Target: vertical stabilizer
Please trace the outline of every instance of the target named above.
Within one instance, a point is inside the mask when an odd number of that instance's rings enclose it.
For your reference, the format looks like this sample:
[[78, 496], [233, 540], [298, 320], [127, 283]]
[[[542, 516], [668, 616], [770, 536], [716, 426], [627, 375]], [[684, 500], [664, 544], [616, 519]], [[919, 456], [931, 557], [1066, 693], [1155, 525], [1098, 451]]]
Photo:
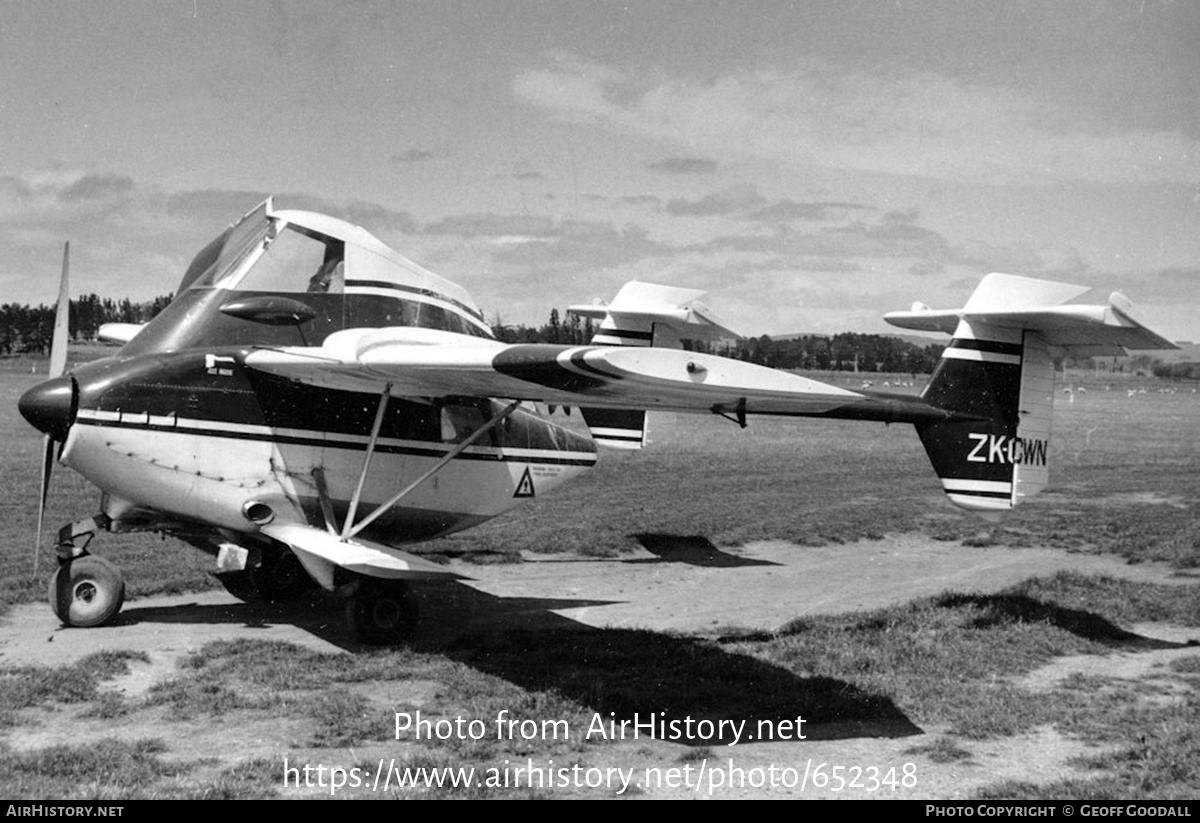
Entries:
[[1053, 395], [1053, 363], [1048, 348], [1036, 333], [963, 320], [923, 394], [923, 398], [966, 419], [917, 426], [919, 435], [951, 502], [991, 520], [1041, 490], [1047, 483]]
[[931, 403], [956, 415], [952, 421], [918, 425], [919, 435], [951, 501], [991, 519], [1041, 491], [1048, 482], [1055, 356], [1065, 354], [1077, 357], [1125, 355], [1131, 350], [1163, 350], [1177, 347], [1133, 318], [1133, 306], [1120, 292], [1111, 294], [1106, 304], [1083, 304], [1074, 302], [1089, 291], [1087, 287], [993, 272], [984, 278], [961, 309], [933, 310], [917, 302], [910, 311], [887, 313], [886, 321], [910, 330], [951, 332], [953, 337], [922, 396]]

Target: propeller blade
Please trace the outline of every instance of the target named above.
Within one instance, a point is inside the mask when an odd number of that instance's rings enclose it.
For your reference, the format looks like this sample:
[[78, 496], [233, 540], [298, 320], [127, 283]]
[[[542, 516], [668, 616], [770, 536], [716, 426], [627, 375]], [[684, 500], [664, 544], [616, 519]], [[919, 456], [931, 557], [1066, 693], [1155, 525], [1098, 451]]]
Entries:
[[54, 440], [47, 434], [44, 438], [37, 529], [37, 535], [34, 548], [33, 565], [33, 573], [36, 578], [38, 572], [38, 565], [49, 485], [54, 459]]
[[62, 269], [51, 348], [49, 371], [49, 378], [58, 377], [64, 373], [66, 365], [69, 334], [69, 241], [64, 246]]
[[[59, 377], [66, 371], [67, 353], [69, 338], [69, 241], [64, 246], [61, 277], [52, 338], [48, 376], [52, 378]], [[37, 576], [40, 550], [48, 492], [54, 459], [54, 440], [47, 434], [44, 438], [42, 462], [37, 531], [33, 560], [33, 575]]]

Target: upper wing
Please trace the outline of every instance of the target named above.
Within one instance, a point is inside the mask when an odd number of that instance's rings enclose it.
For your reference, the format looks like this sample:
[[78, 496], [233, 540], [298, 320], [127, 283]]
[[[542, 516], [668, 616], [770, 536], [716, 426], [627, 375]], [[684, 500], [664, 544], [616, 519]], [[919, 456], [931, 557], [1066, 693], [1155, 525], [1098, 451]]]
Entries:
[[347, 330], [330, 336], [322, 347], [257, 350], [244, 358], [247, 366], [311, 384], [343, 389], [380, 391], [387, 384], [395, 395], [430, 397], [461, 395], [498, 397], [586, 407], [806, 415], [826, 413], [850, 404], [881, 403], [885, 401], [807, 378], [735, 360], [673, 349], [588, 346], [508, 345], [465, 338], [459, 335], [409, 328]]

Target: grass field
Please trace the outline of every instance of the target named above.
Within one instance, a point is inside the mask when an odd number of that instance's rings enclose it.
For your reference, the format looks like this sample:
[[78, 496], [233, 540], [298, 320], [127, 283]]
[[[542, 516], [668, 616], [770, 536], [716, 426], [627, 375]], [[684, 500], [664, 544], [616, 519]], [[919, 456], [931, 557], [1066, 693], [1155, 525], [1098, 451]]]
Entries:
[[[247, 728], [289, 720], [294, 751], [366, 753], [385, 745], [379, 734], [398, 705], [436, 707], [437, 716], [493, 716], [501, 709], [581, 721], [595, 712], [620, 716], [652, 707], [680, 716], [779, 718], [808, 713], [852, 723], [885, 723], [946, 730], [912, 756], [969, 763], [984, 742], [1047, 727], [1099, 746], [1077, 781], [1041, 784], [998, 781], [980, 792], [993, 797], [1186, 798], [1200, 792], [1200, 653], [1183, 658], [1149, 684], [1093, 675], [1034, 690], [1019, 678], [1063, 655], [1104, 655], [1133, 643], [1124, 627], [1149, 620], [1200, 628], [1197, 585], [1155, 586], [1070, 576], [1033, 581], [994, 596], [947, 594], [879, 612], [800, 620], [771, 635], [726, 629], [720, 638], [616, 630], [497, 632], [403, 650], [337, 656], [264, 643], [212, 644], [192, 655], [174, 677], [138, 699], [125, 699], [101, 687], [135, 661], [108, 656], [60, 669], [0, 667], [0, 730], [37, 727], [53, 710], [86, 719], [137, 720], [161, 731], [187, 723]], [[719, 418], [665, 415], [652, 421], [653, 448], [637, 455], [606, 455], [593, 473], [556, 493], [476, 529], [422, 547], [435, 554], [519, 557], [521, 553], [621, 554], [649, 534], [699, 535], [722, 547], [768, 538], [810, 546], [913, 532], [972, 545], [1041, 546], [1121, 555], [1131, 562], [1164, 561], [1189, 576], [1200, 561], [1200, 394], [1156, 383], [1073, 379], [1075, 402], [1057, 397], [1050, 489], [995, 528], [950, 506], [910, 427], [831, 421], [752, 419], [747, 431]], [[251, 797], [279, 795], [280, 756], [185, 757], [161, 735], [17, 750], [0, 743], [0, 794], [10, 797]], [[30, 579], [40, 439], [16, 414], [16, 397], [38, 379], [15, 368], [0, 377], [0, 428], [6, 469], [0, 482], [0, 517], [9, 537], [0, 554], [0, 600], [7, 604], [41, 599], [52, 556], [43, 552], [41, 581]], [[124, 569], [130, 596], [213, 587], [208, 558], [178, 543], [151, 535], [102, 535], [94, 548]], [[408, 765], [485, 764], [532, 754], [522, 742], [435, 743], [405, 749]], [[58, 466], [52, 488], [48, 529], [97, 510], [97, 493], [69, 471]], [[617, 756], [609, 743], [573, 743], [538, 748], [536, 756], [601, 765]], [[484, 796], [528, 796], [539, 792], [500, 789], [476, 792]], [[858, 386], [861, 376], [840, 376], [843, 385]]]

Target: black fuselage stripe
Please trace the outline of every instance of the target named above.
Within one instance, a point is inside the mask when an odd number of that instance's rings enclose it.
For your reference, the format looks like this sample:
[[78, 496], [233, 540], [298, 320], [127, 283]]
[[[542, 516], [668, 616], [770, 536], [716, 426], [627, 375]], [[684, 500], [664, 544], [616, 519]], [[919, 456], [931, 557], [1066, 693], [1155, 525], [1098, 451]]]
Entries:
[[[83, 419], [78, 419], [76, 423], [103, 428], [117, 428], [220, 438], [337, 449], [352, 451], [366, 451], [368, 443], [352, 443], [344, 441], [274, 434], [269, 434], [180, 426], [169, 426]], [[497, 462], [511, 462], [553, 465], [570, 465], [589, 466], [594, 465], [596, 459], [557, 458], [463, 452], [454, 459]], [[380, 453], [443, 458], [448, 450], [424, 449], [418, 447], [377, 444], [375, 451]]]
[[573, 354], [570, 358], [571, 364], [584, 371], [595, 374], [607, 379], [621, 379], [621, 375], [607, 372], [585, 361], [586, 350]]
[[610, 329], [600, 328], [595, 333], [596, 336], [608, 336], [626, 339], [649, 340], [653, 340], [653, 333], [640, 331], [616, 329]]
[[986, 340], [982, 340], [955, 338], [950, 343], [949, 347], [959, 349], [1020, 356], [1023, 352], [1023, 345]]
[[441, 300], [465, 311], [475, 319], [482, 320], [483, 316], [467, 305], [453, 298], [431, 290], [384, 281], [353, 279], [348, 279], [344, 282], [346, 287], [372, 288], [416, 294]]
[[977, 497], [1003, 499], [1009, 499], [1013, 496], [1011, 492], [995, 492], [975, 490], [963, 490], [951, 488], [947, 488], [946, 493], [952, 495], [961, 495]]

